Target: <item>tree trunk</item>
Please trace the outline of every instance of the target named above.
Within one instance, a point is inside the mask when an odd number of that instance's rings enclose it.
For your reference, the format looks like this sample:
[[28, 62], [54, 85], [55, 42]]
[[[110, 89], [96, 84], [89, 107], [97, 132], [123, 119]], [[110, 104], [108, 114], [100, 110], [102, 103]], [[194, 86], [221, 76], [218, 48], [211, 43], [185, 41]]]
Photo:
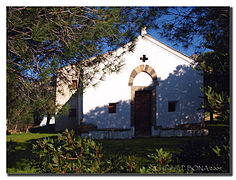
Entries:
[[213, 113], [211, 111], [210, 114], [210, 122], [213, 122], [214, 121], [213, 117]]
[[47, 115], [47, 119], [46, 126], [48, 126], [51, 118], [51, 116], [48, 112]]
[[15, 128], [14, 127], [15, 133], [17, 131], [18, 123], [18, 121], [16, 121]]

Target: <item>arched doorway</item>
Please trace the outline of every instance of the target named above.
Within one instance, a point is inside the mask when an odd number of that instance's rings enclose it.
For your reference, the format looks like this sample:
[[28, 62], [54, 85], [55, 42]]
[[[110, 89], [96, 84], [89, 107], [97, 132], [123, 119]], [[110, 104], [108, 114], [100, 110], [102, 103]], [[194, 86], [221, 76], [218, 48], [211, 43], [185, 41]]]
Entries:
[[[151, 133], [152, 126], [155, 126], [156, 122], [156, 87], [158, 84], [157, 76], [155, 71], [151, 66], [147, 65], [141, 65], [137, 67], [132, 71], [130, 76], [128, 85], [131, 86], [131, 126], [134, 126], [135, 134], [136, 137], [147, 136], [151, 136], [152, 132]], [[151, 85], [147, 86], [134, 86], [133, 83], [136, 76], [141, 72], [145, 72], [146, 73], [151, 77], [153, 82]]]

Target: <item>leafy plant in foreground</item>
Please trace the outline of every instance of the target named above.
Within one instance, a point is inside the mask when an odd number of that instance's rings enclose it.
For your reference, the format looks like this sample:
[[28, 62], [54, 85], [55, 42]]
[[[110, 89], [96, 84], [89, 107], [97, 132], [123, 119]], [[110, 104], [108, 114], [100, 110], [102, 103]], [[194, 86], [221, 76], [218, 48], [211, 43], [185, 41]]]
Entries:
[[33, 162], [34, 166], [38, 167], [42, 173], [48, 173], [109, 173], [132, 173], [137, 172], [137, 166], [136, 157], [132, 155], [128, 156], [125, 156], [118, 154], [107, 159], [103, 157], [102, 150], [102, 146], [94, 141], [90, 139], [86, 138], [82, 138], [78, 136], [72, 131], [67, 130], [56, 139], [51, 139], [47, 138], [37, 141], [37, 144], [34, 144], [33, 147], [36, 158], [35, 162]]
[[[206, 87], [208, 88], [202, 89], [202, 91], [205, 95], [207, 100], [207, 106], [209, 106], [213, 113], [217, 114], [218, 116], [217, 118], [224, 121], [229, 123], [230, 113], [230, 99], [228, 95], [227, 94], [223, 92], [219, 93], [216, 93], [210, 86]], [[204, 108], [206, 108], [206, 105], [201, 106]]]
[[151, 163], [146, 166], [141, 166], [138, 158], [133, 155], [126, 156], [126, 155], [117, 154], [110, 156], [104, 157], [102, 151], [102, 146], [94, 141], [90, 139], [86, 138], [82, 138], [78, 136], [72, 131], [66, 130], [63, 134], [58, 136], [58, 138], [54, 139], [45, 138], [37, 141], [37, 144], [33, 145], [34, 152], [36, 156], [34, 164], [42, 173], [87, 173], [91, 174], [96, 173], [143, 173], [147, 174], [174, 173], [184, 173], [184, 170], [179, 166], [173, 166], [172, 154], [163, 150], [162, 148], [156, 149], [156, 153], [148, 155], [148, 158], [152, 159]]
[[139, 173], [139, 171], [138, 166], [139, 166], [137, 158], [133, 155], [125, 156], [126, 155], [117, 154], [115, 155], [111, 155], [109, 156], [109, 160], [105, 161], [109, 164], [110, 169], [109, 173]]
[[33, 146], [34, 151], [38, 157], [36, 165], [40, 167], [42, 172], [47, 173], [104, 173], [110, 170], [105, 164], [105, 162], [101, 160], [103, 156], [101, 152], [102, 148], [100, 144], [95, 143], [93, 140], [76, 136], [73, 131], [69, 132], [67, 129], [63, 134], [58, 137], [58, 139], [49, 139], [49, 138], [37, 141], [37, 144]]
[[221, 167], [223, 172], [229, 172], [230, 170], [229, 164], [230, 160], [230, 146], [227, 139], [228, 138], [224, 138], [222, 142], [220, 142], [222, 143], [214, 146], [210, 146], [211, 150], [213, 151], [216, 156], [214, 159], [215, 159], [215, 164], [216, 166]]
[[183, 169], [179, 166], [175, 166], [171, 165], [172, 159], [172, 154], [169, 152], [164, 151], [161, 147], [160, 149], [156, 149], [156, 153], [154, 154], [148, 155], [148, 157], [153, 159], [154, 161], [153, 163], [148, 166], [148, 168], [144, 167], [143, 166], [140, 170], [140, 173], [150, 173], [154, 174], [167, 173], [184, 173], [184, 169]]
[[[194, 173], [225, 173], [229, 172], [230, 147], [229, 146], [228, 140], [227, 138], [223, 138], [219, 141], [212, 142], [214, 141], [212, 141], [210, 145], [208, 143], [204, 144], [200, 142], [189, 141], [184, 144], [180, 147], [182, 152], [178, 155], [179, 157], [180, 162], [178, 163], [186, 167], [193, 167]], [[188, 168], [185, 170], [189, 170], [192, 168]]]

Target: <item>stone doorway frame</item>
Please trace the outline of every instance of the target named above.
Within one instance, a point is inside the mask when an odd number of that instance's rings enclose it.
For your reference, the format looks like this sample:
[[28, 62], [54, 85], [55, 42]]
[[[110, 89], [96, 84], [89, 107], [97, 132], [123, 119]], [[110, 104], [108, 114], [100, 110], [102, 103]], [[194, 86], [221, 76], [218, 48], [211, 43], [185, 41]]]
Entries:
[[[155, 71], [152, 67], [148, 65], [143, 64], [137, 67], [131, 72], [128, 84], [128, 86], [131, 86], [131, 117], [130, 122], [131, 120], [131, 126], [134, 126], [134, 121], [135, 107], [134, 105], [135, 91], [149, 90], [152, 91], [151, 104], [151, 125], [155, 127], [156, 125], [156, 87], [159, 83], [158, 84], [157, 76]], [[151, 76], [151, 77], [153, 81], [153, 86], [133, 86], [133, 83], [134, 79], [140, 72], [144, 72]]]

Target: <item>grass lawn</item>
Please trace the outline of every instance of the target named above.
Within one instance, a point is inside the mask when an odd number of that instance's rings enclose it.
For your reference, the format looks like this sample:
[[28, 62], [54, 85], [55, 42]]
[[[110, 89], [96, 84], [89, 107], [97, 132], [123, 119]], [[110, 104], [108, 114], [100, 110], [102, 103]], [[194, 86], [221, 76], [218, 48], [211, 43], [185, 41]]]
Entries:
[[[212, 135], [204, 137], [162, 137], [142, 138], [119, 140], [95, 140], [102, 144], [104, 152], [103, 154], [108, 157], [112, 155], [120, 154], [125, 156], [130, 155], [134, 155], [139, 159], [141, 163], [148, 163], [147, 155], [155, 152], [155, 149], [163, 148], [164, 150], [178, 155], [182, 151], [181, 146], [189, 143], [203, 145], [208, 146], [212, 141], [216, 140], [216, 133], [219, 137], [223, 132], [223, 134], [228, 132], [228, 126], [209, 125], [210, 130], [212, 131]], [[32, 149], [32, 144], [37, 140], [46, 137], [54, 137], [58, 134], [46, 134], [22, 133], [24, 134], [11, 135], [7, 135], [7, 173], [13, 174], [16, 173], [22, 174], [27, 173], [35, 173], [37, 170], [31, 167], [31, 162], [33, 158]]]
[[153, 160], [147, 157], [151, 154], [156, 154], [156, 150], [154, 149], [158, 149], [163, 148], [163, 150], [171, 153], [174, 160], [182, 151], [181, 147], [186, 144], [193, 143], [195, 143], [200, 144], [205, 146], [209, 144], [212, 138], [208, 137], [153, 137], [151, 138], [139, 138], [135, 139], [115, 140], [98, 140], [96, 141], [102, 143], [104, 151], [104, 156], [108, 158], [118, 154], [125, 156], [131, 155], [135, 155], [136, 159], [136, 160], [141, 167], [150, 164]]
[[14, 142], [21, 143], [26, 143], [28, 141], [35, 140], [46, 137], [55, 136], [58, 134], [49, 134], [33, 133], [21, 133], [23, 134], [18, 134], [8, 135], [7, 138], [7, 142], [12, 142], [10, 141]]
[[23, 134], [19, 134], [7, 135], [7, 173], [13, 174], [16, 173], [22, 174], [29, 173], [35, 173], [37, 169], [32, 168], [31, 165], [31, 159], [33, 158], [32, 153], [32, 144], [37, 140], [46, 137], [57, 136], [57, 134], [53, 134], [25, 133], [21, 133]]
[[135, 139], [115, 140], [96, 140], [99, 142], [103, 144], [103, 149], [104, 147], [105, 152], [108, 151], [110, 152], [111, 148], [114, 154], [119, 153], [127, 155], [134, 155], [142, 157], [155, 152], [155, 149], [158, 149], [163, 148], [163, 150], [174, 153], [180, 153], [181, 149], [180, 148], [181, 145], [190, 141], [195, 142], [199, 142], [207, 144], [209, 141], [209, 137], [153, 137], [149, 138], [139, 138]]

